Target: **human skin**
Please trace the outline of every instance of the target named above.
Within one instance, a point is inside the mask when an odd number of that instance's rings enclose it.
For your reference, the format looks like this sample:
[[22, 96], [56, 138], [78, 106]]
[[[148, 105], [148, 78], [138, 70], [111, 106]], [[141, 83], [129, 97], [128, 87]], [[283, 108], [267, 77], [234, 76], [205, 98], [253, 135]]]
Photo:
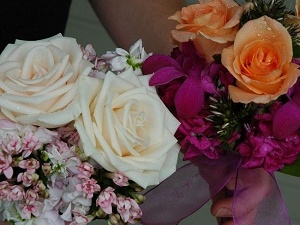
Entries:
[[168, 19], [168, 17], [172, 15], [186, 5], [184, 0], [156, 0], [146, 1], [134, 0], [126, 1], [112, 0], [108, 1], [104, 0], [89, 0], [99, 18], [111, 37], [115, 42], [117, 46], [125, 49], [129, 49], [129, 47], [139, 39], [142, 39], [146, 52], [169, 54], [174, 46], [171, 40], [171, 30], [175, 29], [176, 22]]
[[[226, 194], [226, 191], [233, 191], [235, 188], [235, 177], [232, 177], [229, 181], [224, 189], [213, 199], [213, 203], [211, 207], [211, 214], [217, 218], [218, 224], [227, 225], [234, 225], [232, 218], [232, 205], [233, 197]], [[228, 220], [222, 223], [221, 224], [221, 220], [225, 220], [223, 219]]]

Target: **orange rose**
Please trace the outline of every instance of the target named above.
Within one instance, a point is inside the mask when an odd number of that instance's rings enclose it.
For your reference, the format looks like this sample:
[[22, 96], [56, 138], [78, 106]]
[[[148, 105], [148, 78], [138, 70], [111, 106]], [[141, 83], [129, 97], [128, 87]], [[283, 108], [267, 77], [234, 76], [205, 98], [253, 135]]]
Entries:
[[296, 64], [291, 63], [293, 54], [292, 49], [292, 43], [290, 35], [284, 26], [278, 22], [266, 16], [261, 17], [261, 18], [247, 22], [238, 32], [233, 45], [223, 50], [222, 55], [222, 63], [237, 80], [236, 86], [229, 86], [229, 92], [231, 99], [235, 102], [248, 103], [252, 102], [259, 103], [267, 103], [286, 93], [291, 86], [295, 83], [300, 73]]
[[284, 21], [286, 24], [290, 24], [299, 25], [300, 23], [300, 0], [296, 0], [295, 7], [295, 15], [289, 15], [289, 14], [285, 16]]
[[199, 0], [199, 4], [190, 5], [190, 6], [182, 8], [182, 10], [177, 12], [168, 19], [177, 20], [179, 23], [176, 27], [177, 30], [172, 30], [172, 37], [179, 42], [186, 42], [190, 40], [193, 40], [199, 52], [209, 61], [211, 61], [214, 54], [220, 54], [223, 48], [230, 46], [234, 40], [239, 27], [240, 18], [244, 9], [232, 0], [213, 0], [207, 1]]

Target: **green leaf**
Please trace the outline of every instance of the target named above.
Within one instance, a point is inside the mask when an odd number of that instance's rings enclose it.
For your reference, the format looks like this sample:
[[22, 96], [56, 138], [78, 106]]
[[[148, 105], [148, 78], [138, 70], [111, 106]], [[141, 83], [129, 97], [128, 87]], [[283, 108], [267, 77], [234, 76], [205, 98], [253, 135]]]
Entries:
[[293, 57], [295, 58], [299, 58], [300, 56], [300, 46], [296, 45], [294, 45], [293, 48]]
[[278, 172], [280, 172], [294, 176], [300, 177], [300, 157], [298, 157], [298, 159], [291, 165], [287, 165], [283, 168], [284, 169]]
[[221, 54], [217, 54], [213, 55], [213, 58], [217, 64], [221, 64]]

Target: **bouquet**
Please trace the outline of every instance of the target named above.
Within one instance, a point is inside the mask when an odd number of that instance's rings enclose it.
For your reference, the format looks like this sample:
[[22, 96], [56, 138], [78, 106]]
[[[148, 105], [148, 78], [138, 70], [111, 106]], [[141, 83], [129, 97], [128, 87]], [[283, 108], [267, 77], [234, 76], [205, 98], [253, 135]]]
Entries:
[[29, 42], [17, 40], [15, 44], [8, 45], [0, 56], [0, 106], [1, 110], [0, 131], [0, 208], [4, 221], [19, 225], [45, 224], [49, 225], [77, 224], [84, 225], [95, 219], [106, 219], [109, 224], [133, 224], [141, 220], [142, 212], [140, 206], [145, 200], [142, 192], [148, 185], [157, 185], [175, 171], [179, 149], [174, 134], [180, 124], [162, 102], [153, 87], [148, 86], [150, 75], [142, 75], [140, 68], [145, 59], [150, 56], [144, 51], [141, 41], [136, 42], [128, 52], [118, 48], [99, 57], [90, 44], [84, 48], [77, 43], [75, 39], [58, 35], [47, 39]]
[[[169, 55], [154, 54], [144, 61], [142, 68], [144, 74], [154, 73], [149, 82], [151, 86], [155, 86], [161, 99], [172, 113], [181, 123], [175, 135], [179, 142], [184, 159], [191, 162], [183, 167], [159, 186], [145, 195], [149, 200], [144, 207], [149, 211], [144, 218], [145, 224], [177, 224], [184, 218], [190, 215], [222, 190], [232, 177], [236, 177], [232, 208], [234, 223], [239, 225], [262, 224], [291, 224], [277, 186], [273, 173], [277, 171], [300, 177], [300, 103], [298, 99], [300, 87], [299, 54], [300, 20], [298, 12], [299, 0], [296, 5], [296, 13], [289, 11], [281, 0], [250, 0], [241, 5], [231, 0], [217, 0], [201, 1], [197, 4], [191, 5], [183, 8], [169, 18], [179, 23], [172, 32], [174, 43], [178, 45]], [[250, 205], [256, 200], [258, 203], [254, 210]]]

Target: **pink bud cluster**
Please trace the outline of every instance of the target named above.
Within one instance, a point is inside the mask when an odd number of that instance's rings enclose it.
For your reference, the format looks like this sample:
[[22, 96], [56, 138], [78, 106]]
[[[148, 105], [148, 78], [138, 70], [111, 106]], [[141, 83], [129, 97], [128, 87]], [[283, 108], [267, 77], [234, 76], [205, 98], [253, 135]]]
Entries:
[[88, 44], [85, 48], [81, 46], [80, 46], [83, 53], [83, 58], [87, 59], [89, 61], [94, 64], [94, 66], [91, 71], [90, 74], [90, 76], [99, 78], [103, 78], [105, 74], [109, 69], [109, 66], [107, 62], [103, 58], [99, 57], [96, 56], [96, 53], [92, 45], [90, 44]]
[[[109, 172], [104, 169], [84, 155], [83, 151], [78, 147], [79, 139], [76, 130], [70, 125], [56, 129], [50, 130], [41, 127], [25, 126], [8, 121], [0, 121], [0, 202], [10, 205], [16, 210], [8, 210], [4, 213], [9, 214], [9, 218], [19, 218], [25, 225], [28, 221], [41, 220], [49, 215], [62, 223], [66, 222], [72, 225], [78, 224], [85, 225], [97, 217], [98, 218], [116, 221], [121, 224], [128, 223], [137, 223], [141, 218], [142, 212], [137, 202], [142, 202], [135, 196], [141, 196], [136, 193], [142, 190], [134, 183], [129, 181], [127, 177], [118, 171], [113, 172]], [[16, 213], [16, 215], [10, 215], [12, 213]]]

